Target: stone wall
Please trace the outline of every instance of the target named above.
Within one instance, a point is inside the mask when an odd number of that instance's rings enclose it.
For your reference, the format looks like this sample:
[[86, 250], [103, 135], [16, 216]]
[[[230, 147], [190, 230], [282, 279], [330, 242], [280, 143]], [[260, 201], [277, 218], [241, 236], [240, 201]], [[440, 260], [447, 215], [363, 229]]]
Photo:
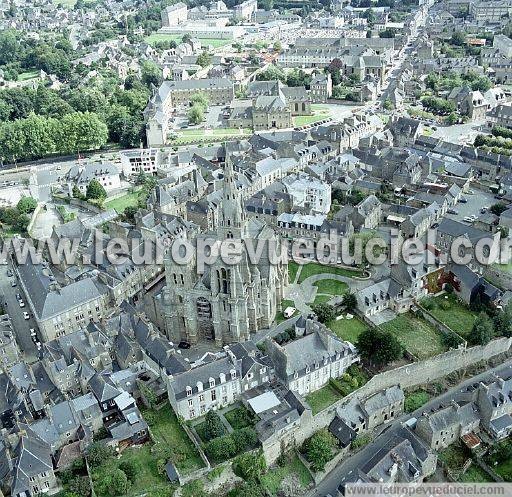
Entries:
[[98, 214], [104, 211], [103, 209], [99, 207], [84, 200], [79, 199], [75, 198], [71, 198], [69, 202], [70, 205], [76, 206], [92, 212], [96, 214]]
[[[329, 426], [336, 414], [337, 408], [346, 404], [353, 400], [365, 398], [383, 389], [398, 385], [403, 389], [411, 388], [426, 384], [446, 376], [458, 370], [464, 369], [508, 351], [512, 344], [512, 338], [498, 338], [483, 346], [477, 346], [469, 348], [463, 347], [449, 351], [426, 360], [412, 363], [375, 375], [363, 386], [325, 409], [309, 419], [306, 418], [295, 436], [295, 442], [298, 447], [317, 431]], [[275, 454], [265, 454], [268, 463], [275, 460]]]

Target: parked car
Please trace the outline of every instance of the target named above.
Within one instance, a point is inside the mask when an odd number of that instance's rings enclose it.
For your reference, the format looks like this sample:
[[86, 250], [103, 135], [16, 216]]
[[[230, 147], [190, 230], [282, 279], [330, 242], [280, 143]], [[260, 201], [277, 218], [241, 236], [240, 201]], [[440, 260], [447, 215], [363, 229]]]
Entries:
[[30, 319], [30, 315], [29, 313], [25, 311], [23, 314], [23, 316], [25, 320], [29, 320]]
[[451, 208], [447, 210], [447, 213], [457, 215], [458, 213], [459, 212], [455, 209]]
[[19, 300], [19, 304], [20, 308], [24, 308], [25, 306], [25, 304], [23, 300]]
[[16, 287], [17, 285], [17, 284], [16, 280], [12, 280], [11, 283], [11, 287]]
[[467, 203], [467, 199], [465, 197], [461, 197], [459, 200], [460, 203]]
[[178, 348], [185, 349], [190, 349], [191, 345], [189, 342], [183, 341], [179, 343]]
[[22, 299], [21, 294], [19, 293], [16, 294], [16, 299], [19, 301], [23, 300]]
[[463, 219], [463, 221], [471, 223], [472, 221], [473, 223], [473, 218], [469, 216], [465, 216]]
[[7, 271], [7, 275], [8, 277], [12, 277], [13, 275], [13, 273], [11, 269], [8, 269]]

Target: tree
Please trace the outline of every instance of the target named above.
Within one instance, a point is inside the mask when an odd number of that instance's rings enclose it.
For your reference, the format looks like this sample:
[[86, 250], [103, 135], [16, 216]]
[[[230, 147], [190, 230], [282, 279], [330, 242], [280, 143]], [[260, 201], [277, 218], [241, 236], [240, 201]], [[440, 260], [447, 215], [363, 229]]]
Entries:
[[376, 15], [373, 9], [369, 8], [363, 14], [363, 18], [365, 18], [367, 19], [367, 23], [369, 27], [373, 27], [374, 24], [376, 20]]
[[124, 217], [130, 222], [134, 222], [135, 220], [135, 216], [139, 209], [135, 206], [128, 206], [124, 209], [123, 213]]
[[89, 447], [87, 451], [87, 459], [89, 464], [93, 467], [98, 467], [108, 460], [112, 455], [112, 450], [108, 446], [101, 442], [93, 442]]
[[75, 495], [79, 497], [87, 497], [90, 495], [91, 491], [89, 480], [89, 478], [87, 477], [76, 476], [69, 481], [68, 486], [69, 491]]
[[204, 120], [204, 111], [203, 109], [200, 105], [196, 104], [189, 109], [187, 116], [191, 124], [196, 125], [200, 123]]
[[205, 448], [206, 454], [216, 462], [221, 462], [226, 460], [234, 456], [237, 452], [236, 445], [232, 437], [228, 435], [226, 436], [215, 438], [207, 443]]
[[307, 459], [311, 462], [311, 466], [314, 471], [323, 471], [325, 465], [332, 457], [333, 450], [336, 444], [335, 437], [325, 429], [322, 429], [314, 434], [306, 443], [305, 446]]
[[264, 489], [261, 485], [254, 481], [246, 481], [241, 485], [237, 487], [228, 493], [228, 497], [265, 497], [266, 493]]
[[283, 70], [277, 66], [271, 64], [265, 71], [259, 72], [256, 76], [256, 80], [261, 81], [271, 81], [278, 80], [282, 82], [286, 82], [286, 76]]
[[282, 50], [282, 46], [281, 42], [277, 41], [276, 41], [273, 46], [274, 51], [279, 52]]
[[204, 497], [207, 495], [204, 489], [204, 484], [200, 479], [196, 479], [183, 485], [181, 493], [182, 497]]
[[56, 145], [57, 151], [61, 153], [74, 153], [81, 151], [98, 149], [107, 143], [108, 135], [108, 129], [105, 123], [100, 120], [97, 114], [88, 112], [83, 113], [79, 112], [75, 112], [64, 116], [59, 122], [59, 128], [58, 141]]
[[37, 205], [37, 200], [31, 197], [22, 197], [19, 201], [17, 205], [17, 208], [20, 213], [24, 214], [31, 213], [36, 209]]
[[335, 316], [335, 312], [334, 308], [330, 305], [326, 303], [320, 303], [312, 306], [312, 311], [316, 314], [317, 318], [320, 323], [326, 323], [332, 320]]
[[103, 186], [99, 182], [99, 181], [93, 178], [87, 187], [86, 194], [86, 198], [89, 200], [103, 200], [108, 196]]
[[14, 223], [14, 228], [18, 231], [22, 233], [25, 233], [30, 223], [30, 218], [25, 214], [21, 214], [16, 221], [15, 225]]
[[119, 469], [121, 469], [126, 475], [128, 479], [132, 484], [135, 483], [137, 476], [138, 472], [138, 468], [134, 461], [130, 460], [124, 460], [126, 461], [122, 461], [119, 465]]
[[497, 313], [494, 317], [494, 326], [495, 334], [498, 335], [508, 337], [512, 336], [512, 302], [509, 302], [503, 309], [502, 311]]
[[343, 296], [342, 300], [342, 304], [344, 305], [346, 311], [352, 311], [356, 309], [357, 305], [357, 299], [355, 294], [353, 293], [347, 293]]
[[471, 344], [478, 345], [485, 345], [492, 339], [493, 335], [493, 325], [491, 320], [485, 312], [481, 312], [477, 317], [475, 321], [472, 329], [468, 336], [468, 339]]
[[466, 37], [464, 33], [460, 31], [455, 31], [452, 35], [450, 41], [452, 45], [458, 46], [462, 46], [464, 45], [466, 41]]
[[362, 332], [357, 341], [357, 347], [363, 357], [376, 363], [377, 364], [386, 364], [402, 357], [403, 351], [401, 344], [393, 334], [382, 330], [378, 328], [369, 328]]
[[250, 452], [239, 455], [233, 462], [233, 470], [236, 475], [247, 481], [253, 480], [257, 482], [266, 471], [267, 468], [265, 459], [261, 451], [255, 453]]
[[212, 60], [212, 56], [206, 51], [204, 51], [197, 57], [196, 62], [197, 64], [204, 68], [210, 65]]
[[75, 184], [73, 187], [72, 192], [72, 196], [77, 199], [84, 200], [85, 198], [84, 194], [81, 191], [77, 185]]
[[150, 61], [144, 61], [141, 66], [141, 82], [149, 88], [153, 87], [158, 87], [162, 84], [163, 78], [162, 73], [160, 69], [154, 62]]
[[202, 107], [205, 111], [207, 109], [209, 104], [209, 100], [207, 96], [204, 92], [197, 92], [191, 96], [190, 101], [192, 105], [198, 105]]
[[130, 484], [126, 475], [121, 469], [117, 468], [113, 470], [103, 470], [95, 475], [95, 489], [98, 495], [109, 497], [121, 496], [126, 494]]
[[506, 204], [502, 202], [499, 202], [491, 206], [490, 211], [497, 216], [499, 216], [508, 208]]
[[205, 418], [205, 435], [208, 441], [221, 436], [225, 434], [225, 429], [224, 425], [221, 420], [219, 415], [214, 411], [208, 411]]
[[390, 98], [386, 98], [383, 103], [383, 109], [386, 110], [392, 110], [393, 108], [393, 104]]

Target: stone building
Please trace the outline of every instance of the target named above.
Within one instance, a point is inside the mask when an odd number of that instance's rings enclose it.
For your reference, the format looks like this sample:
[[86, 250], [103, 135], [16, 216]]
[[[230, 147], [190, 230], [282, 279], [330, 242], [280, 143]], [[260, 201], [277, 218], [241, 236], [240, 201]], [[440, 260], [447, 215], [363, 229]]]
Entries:
[[[231, 161], [227, 157], [224, 178], [223, 195], [216, 210], [215, 231], [197, 236], [192, 242], [198, 245], [206, 240], [219, 244], [231, 239], [242, 243], [239, 260], [232, 264], [224, 262], [219, 256], [200, 275], [196, 266], [199, 254], [195, 254], [188, 264], [178, 264], [168, 257], [165, 264], [166, 277], [165, 302], [166, 326], [169, 339], [175, 342], [184, 340], [194, 344], [201, 339], [215, 340], [218, 345], [249, 339], [250, 333], [270, 326], [274, 319], [288, 282], [287, 267], [280, 260], [271, 262], [272, 251], [280, 242], [280, 237], [267, 225], [256, 219], [247, 220], [242, 203], [242, 196], [237, 188]], [[262, 255], [257, 260], [251, 261], [245, 248], [250, 242], [254, 247], [259, 243], [263, 244]]]

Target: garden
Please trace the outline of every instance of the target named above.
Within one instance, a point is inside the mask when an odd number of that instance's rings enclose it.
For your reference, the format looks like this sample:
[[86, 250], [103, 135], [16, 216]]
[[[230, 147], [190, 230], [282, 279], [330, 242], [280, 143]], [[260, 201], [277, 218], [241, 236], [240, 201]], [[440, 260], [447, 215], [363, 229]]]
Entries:
[[446, 351], [447, 348], [444, 342], [442, 333], [437, 330], [431, 325], [424, 320], [416, 317], [409, 313], [400, 315], [394, 319], [379, 326], [385, 331], [391, 332], [399, 341], [407, 351], [419, 359], [425, 359], [439, 354]]
[[319, 389], [306, 395], [306, 400], [312, 410], [313, 415], [323, 410], [362, 386], [368, 381], [368, 377], [364, 371], [358, 366], [352, 364], [340, 378], [334, 379], [330, 379], [326, 385]]
[[424, 405], [431, 399], [431, 395], [426, 391], [422, 389], [418, 389], [413, 391], [405, 393], [404, 407], [405, 413], [411, 413], [422, 407]]
[[331, 330], [337, 336], [343, 340], [349, 341], [353, 344], [357, 343], [359, 336], [362, 332], [368, 328], [366, 324], [357, 317], [353, 317], [352, 319], [344, 319], [334, 320], [328, 323], [327, 327], [328, 326]]
[[470, 333], [472, 329], [478, 313], [472, 311], [453, 294], [443, 294], [438, 296], [426, 298], [421, 303], [432, 315], [455, 332], [463, 337]]

